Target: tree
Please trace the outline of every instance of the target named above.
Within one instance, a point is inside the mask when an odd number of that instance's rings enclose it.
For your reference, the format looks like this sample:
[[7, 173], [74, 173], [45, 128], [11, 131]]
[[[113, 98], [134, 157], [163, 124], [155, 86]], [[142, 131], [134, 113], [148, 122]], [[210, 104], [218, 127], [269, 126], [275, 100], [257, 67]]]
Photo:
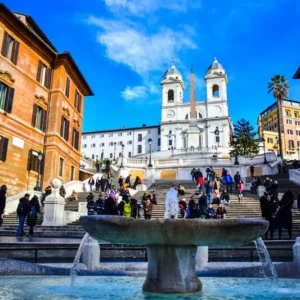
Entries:
[[254, 154], [258, 154], [259, 150], [259, 147], [254, 138], [256, 134], [254, 128], [250, 123], [250, 122], [242, 118], [242, 119], [238, 120], [237, 124], [234, 125], [234, 136], [237, 140], [235, 142], [234, 139], [231, 140], [230, 145], [232, 148], [231, 152], [230, 150], [230, 155], [233, 156], [241, 155], [246, 156]]
[[277, 103], [277, 120], [278, 136], [280, 155], [283, 160], [283, 153], [281, 135], [281, 128], [280, 124], [281, 114], [281, 100], [287, 98], [289, 89], [291, 87], [287, 84], [287, 80], [284, 76], [278, 75], [273, 76], [268, 84], [268, 93], [272, 93]]

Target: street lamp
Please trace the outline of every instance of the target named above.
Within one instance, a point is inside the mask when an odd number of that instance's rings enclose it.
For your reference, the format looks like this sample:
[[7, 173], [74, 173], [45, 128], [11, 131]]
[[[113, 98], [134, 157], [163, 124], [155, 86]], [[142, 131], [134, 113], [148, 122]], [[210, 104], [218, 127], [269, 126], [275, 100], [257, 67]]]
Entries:
[[148, 141], [150, 148], [150, 154], [148, 167], [153, 167], [152, 163], [151, 162], [151, 153], [152, 153], [151, 149], [152, 143], [152, 139], [150, 138], [149, 137]]
[[38, 157], [38, 176], [36, 185], [34, 189], [36, 191], [41, 191], [40, 179], [41, 169], [41, 165], [43, 158], [43, 153], [40, 151], [39, 150]]
[[267, 164], [268, 163], [266, 157], [265, 146], [265, 142], [264, 135], [262, 135], [262, 139], [264, 150], [264, 160], [263, 164]]
[[[235, 156], [235, 160], [234, 165], [239, 165], [238, 157], [238, 153], [236, 150]], [[233, 139], [234, 143], [237, 144], [238, 140], [236, 136], [234, 136]]]
[[122, 147], [122, 151], [121, 164], [120, 168], [124, 168], [123, 163], [123, 158], [124, 154], [123, 156], [124, 148], [125, 147], [124, 144], [122, 144], [121, 147]]
[[114, 158], [113, 159], [115, 163], [116, 159], [115, 154], [116, 152], [116, 147], [117, 143], [115, 141], [114, 143]]

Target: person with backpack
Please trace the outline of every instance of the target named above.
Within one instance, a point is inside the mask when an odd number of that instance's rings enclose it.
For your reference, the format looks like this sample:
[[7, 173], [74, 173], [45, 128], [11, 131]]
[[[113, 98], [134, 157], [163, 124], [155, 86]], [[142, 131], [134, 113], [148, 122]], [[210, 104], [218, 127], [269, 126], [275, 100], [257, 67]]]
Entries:
[[0, 226], [2, 226], [3, 220], [3, 215], [5, 210], [6, 202], [6, 195], [7, 187], [6, 185], [2, 185], [0, 189]]
[[28, 214], [30, 210], [29, 203], [29, 199], [30, 195], [26, 193], [19, 201], [19, 203], [17, 209], [17, 213], [19, 220], [19, 221], [16, 234], [18, 236], [16, 237], [21, 237], [25, 236], [24, 228], [24, 224], [26, 217]]
[[126, 217], [130, 217], [131, 215], [131, 205], [129, 197], [126, 193], [124, 196], [123, 194], [122, 200], [119, 204], [119, 206], [118, 208], [120, 212], [120, 215]]
[[37, 195], [34, 195], [30, 201], [29, 202], [29, 213], [27, 216], [27, 224], [30, 228], [28, 236], [31, 237], [33, 236], [33, 230], [37, 223], [37, 214], [40, 213], [40, 205], [39, 200]]

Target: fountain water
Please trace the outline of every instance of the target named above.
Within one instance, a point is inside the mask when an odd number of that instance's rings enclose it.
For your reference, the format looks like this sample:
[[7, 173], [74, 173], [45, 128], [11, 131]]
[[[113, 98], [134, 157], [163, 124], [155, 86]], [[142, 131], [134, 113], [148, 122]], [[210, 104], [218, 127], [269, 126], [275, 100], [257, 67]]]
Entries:
[[79, 272], [79, 268], [78, 268], [81, 256], [83, 252], [85, 246], [90, 236], [88, 233], [86, 233], [81, 241], [80, 245], [77, 251], [76, 255], [74, 259], [73, 264], [70, 270], [71, 282], [71, 286], [74, 286], [75, 281], [75, 277], [77, 276]]
[[277, 273], [273, 263], [271, 259], [267, 249], [262, 239], [263, 238], [259, 238], [254, 241], [254, 242], [256, 246], [257, 250], [260, 260], [261, 261], [265, 276], [275, 281], [279, 280], [278, 279]]

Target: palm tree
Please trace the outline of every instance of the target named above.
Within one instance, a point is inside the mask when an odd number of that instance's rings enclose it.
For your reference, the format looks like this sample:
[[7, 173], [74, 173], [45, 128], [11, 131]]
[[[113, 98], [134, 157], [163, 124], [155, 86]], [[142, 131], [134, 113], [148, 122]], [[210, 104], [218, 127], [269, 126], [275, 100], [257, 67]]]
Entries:
[[271, 79], [269, 83], [268, 84], [268, 93], [272, 93], [277, 102], [277, 115], [278, 127], [277, 125], [278, 131], [278, 135], [279, 147], [281, 159], [283, 159], [283, 153], [281, 137], [281, 130], [280, 125], [281, 111], [280, 106], [281, 108], [281, 100], [287, 98], [289, 89], [290, 87], [287, 83], [287, 79], [283, 76], [277, 74], [273, 77]]

